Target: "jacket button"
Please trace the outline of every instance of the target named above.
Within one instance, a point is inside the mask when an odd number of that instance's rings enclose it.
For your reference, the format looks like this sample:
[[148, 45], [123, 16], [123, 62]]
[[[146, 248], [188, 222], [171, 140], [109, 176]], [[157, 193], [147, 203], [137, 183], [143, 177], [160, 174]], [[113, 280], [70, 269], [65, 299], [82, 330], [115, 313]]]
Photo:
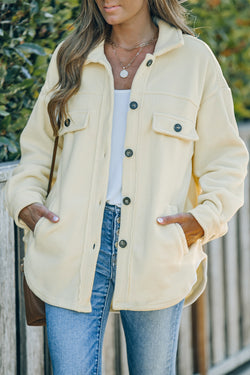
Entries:
[[180, 124], [176, 124], [174, 125], [174, 129], [176, 132], [180, 132], [182, 129], [182, 125]]
[[146, 64], [148, 67], [152, 65], [153, 61], [151, 58], [150, 60], [148, 60]]
[[65, 120], [64, 124], [66, 127], [70, 126], [70, 122], [71, 122], [69, 118]]
[[129, 205], [131, 201], [132, 200], [128, 197], [124, 197], [126, 198], [123, 198], [123, 202], [125, 205]]
[[131, 157], [133, 154], [133, 150], [131, 149], [127, 149], [125, 150], [125, 154], [127, 157]]
[[127, 246], [127, 242], [125, 240], [121, 240], [119, 241], [119, 245], [121, 248], [125, 248]]
[[138, 105], [138, 103], [134, 101], [130, 102], [130, 108], [134, 110], [137, 109]]

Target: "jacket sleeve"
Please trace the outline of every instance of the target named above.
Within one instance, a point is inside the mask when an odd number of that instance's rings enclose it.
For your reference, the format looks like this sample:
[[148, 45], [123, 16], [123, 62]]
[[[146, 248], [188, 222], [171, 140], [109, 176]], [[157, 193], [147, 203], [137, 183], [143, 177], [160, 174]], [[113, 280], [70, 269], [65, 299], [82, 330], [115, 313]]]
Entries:
[[[56, 56], [61, 44], [59, 44], [52, 56], [48, 69], [46, 79], [27, 124], [24, 129], [20, 137], [21, 157], [20, 163], [14, 170], [12, 176], [8, 181], [5, 187], [5, 194], [6, 206], [10, 214], [14, 219], [17, 225], [23, 228], [27, 228], [24, 222], [18, 218], [20, 211], [28, 205], [37, 202], [43, 204], [46, 198], [48, 182], [50, 171], [54, 141], [54, 137], [47, 110], [48, 99], [48, 95], [51, 89], [57, 82], [58, 78], [58, 74], [56, 62]], [[54, 176], [56, 176], [58, 164], [56, 161]], [[58, 146], [57, 159], [61, 151]]]
[[217, 61], [212, 56], [212, 61], [208, 70], [201, 102], [197, 118], [197, 131], [200, 139], [196, 142], [193, 160], [193, 173], [200, 183], [201, 192], [198, 198], [198, 205], [193, 209], [188, 211], [193, 215], [203, 228], [205, 233], [202, 239], [202, 243], [204, 244], [211, 240], [219, 237], [225, 234], [228, 228], [227, 223], [239, 208], [243, 205], [244, 197], [244, 180], [247, 173], [248, 156], [248, 152], [245, 145], [239, 136], [238, 129], [234, 114], [234, 109], [231, 91], [226, 82]]

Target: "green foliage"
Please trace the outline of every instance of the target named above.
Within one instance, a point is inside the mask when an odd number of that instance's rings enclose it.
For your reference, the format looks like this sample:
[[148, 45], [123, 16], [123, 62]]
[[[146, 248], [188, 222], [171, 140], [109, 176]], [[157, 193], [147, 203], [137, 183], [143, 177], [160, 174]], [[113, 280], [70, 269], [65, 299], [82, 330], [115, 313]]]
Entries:
[[78, 0], [65, 1], [61, 0], [52, 1], [47, 0], [41, 1], [5, 0], [0, 3], [0, 107], [0, 161], [13, 160], [20, 158], [19, 138], [22, 130], [27, 122], [35, 101], [37, 98], [44, 80], [50, 56], [58, 43], [65, 37], [68, 30], [72, 24], [72, 20], [76, 19], [79, 8]]
[[228, 83], [232, 90], [234, 100], [236, 117], [238, 121], [250, 120], [250, 0], [190, 0], [188, 4], [188, 9], [190, 12], [190, 25], [195, 28], [195, 31], [201, 39], [208, 43], [218, 59]]
[[[19, 140], [20, 134], [27, 121], [38, 95], [44, 80], [50, 56], [58, 43], [64, 39], [77, 16], [79, 11], [80, 0], [2, 0], [0, 4], [0, 161], [13, 160], [20, 158]], [[200, 37], [209, 44], [219, 60], [226, 78], [233, 92], [237, 120], [245, 120], [250, 119], [250, 40], [249, 36], [250, 16], [250, 0], [190, 0], [186, 6], [190, 12], [190, 23]]]

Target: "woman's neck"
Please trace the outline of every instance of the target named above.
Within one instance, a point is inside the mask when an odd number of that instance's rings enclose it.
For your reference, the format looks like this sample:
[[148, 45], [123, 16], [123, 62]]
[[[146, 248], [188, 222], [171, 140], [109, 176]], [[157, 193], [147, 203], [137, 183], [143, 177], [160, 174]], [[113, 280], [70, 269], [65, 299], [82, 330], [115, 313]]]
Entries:
[[140, 19], [134, 20], [124, 23], [112, 26], [112, 30], [111, 32], [110, 39], [117, 44], [125, 48], [131, 48], [139, 43], [146, 42], [150, 40], [156, 36], [157, 26], [153, 22], [149, 16], [144, 18], [140, 17]]

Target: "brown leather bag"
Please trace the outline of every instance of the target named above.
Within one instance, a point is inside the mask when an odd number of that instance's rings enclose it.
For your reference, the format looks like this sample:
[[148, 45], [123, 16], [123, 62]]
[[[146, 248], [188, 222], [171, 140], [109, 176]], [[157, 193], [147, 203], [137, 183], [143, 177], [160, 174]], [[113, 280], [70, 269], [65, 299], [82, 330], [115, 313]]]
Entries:
[[[25, 308], [27, 325], [32, 326], [45, 326], [46, 324], [45, 305], [44, 301], [43, 301], [32, 292], [27, 283], [24, 272], [23, 274], [23, 287], [25, 304]], [[54, 144], [53, 154], [50, 172], [48, 187], [47, 192], [47, 197], [50, 192], [53, 178], [53, 174], [54, 168], [59, 137], [56, 136]], [[21, 264], [21, 271], [23, 271], [23, 264]]]

